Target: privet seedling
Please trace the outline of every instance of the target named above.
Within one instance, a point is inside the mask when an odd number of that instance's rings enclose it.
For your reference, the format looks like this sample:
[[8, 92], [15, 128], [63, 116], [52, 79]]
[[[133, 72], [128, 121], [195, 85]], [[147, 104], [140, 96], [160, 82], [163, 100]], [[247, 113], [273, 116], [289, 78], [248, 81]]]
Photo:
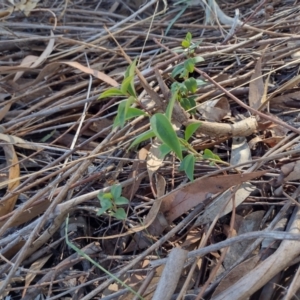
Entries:
[[125, 220], [127, 215], [124, 209], [117, 206], [121, 205], [128, 204], [129, 200], [121, 195], [122, 193], [122, 187], [119, 185], [113, 185], [109, 193], [100, 192], [97, 197], [100, 201], [101, 208], [98, 210], [97, 215], [102, 215], [103, 213], [107, 213], [112, 216], [120, 220]]
[[[204, 60], [202, 57], [194, 57], [194, 49], [196, 45], [192, 43], [192, 34], [188, 32], [182, 43], [182, 47], [187, 51], [187, 59], [181, 64], [175, 67], [171, 75], [174, 79], [178, 78], [180, 81], [173, 82], [171, 89], [171, 97], [165, 113], [156, 113], [150, 116], [143, 111], [131, 106], [135, 103], [139, 103], [134, 86], [134, 77], [136, 65], [136, 58], [133, 62], [127, 69], [122, 83], [120, 88], [111, 88], [100, 95], [99, 99], [115, 96], [121, 96], [127, 98], [119, 104], [117, 115], [114, 121], [114, 127], [118, 126], [123, 127], [126, 121], [135, 117], [143, 115], [150, 117], [150, 121], [151, 129], [139, 135], [130, 146], [130, 148], [140, 144], [142, 142], [151, 138], [157, 137], [162, 143], [160, 147], [161, 156], [163, 157], [173, 151], [177, 157], [181, 162], [179, 170], [184, 171], [191, 182], [194, 178], [194, 167], [197, 160], [205, 159], [210, 160], [212, 165], [217, 161], [221, 161], [219, 157], [207, 148], [202, 155], [195, 151], [189, 143], [189, 140], [201, 124], [199, 123], [191, 124], [186, 127], [184, 139], [178, 137], [171, 123], [171, 118], [175, 102], [178, 101], [184, 109], [192, 113], [196, 106], [194, 94], [199, 86], [206, 83], [189, 75], [194, 72], [195, 64]], [[116, 205], [120, 205], [115, 200], [120, 197], [128, 200], [121, 196], [121, 189], [115, 198], [113, 192], [99, 195], [98, 197], [101, 203], [101, 208], [98, 213], [108, 212], [116, 217], [123, 219], [126, 217], [125, 212], [117, 211]]]

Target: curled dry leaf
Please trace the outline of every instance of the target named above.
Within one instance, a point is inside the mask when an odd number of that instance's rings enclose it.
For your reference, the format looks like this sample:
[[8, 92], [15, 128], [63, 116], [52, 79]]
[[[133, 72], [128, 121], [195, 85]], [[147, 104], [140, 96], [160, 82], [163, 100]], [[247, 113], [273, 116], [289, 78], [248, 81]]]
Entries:
[[153, 204], [143, 223], [146, 224], [151, 224], [146, 231], [139, 232], [135, 234], [132, 241], [128, 246], [124, 252], [130, 252], [134, 250], [137, 246], [141, 249], [145, 248], [145, 247], [149, 246], [149, 240], [147, 239], [147, 235], [151, 235], [156, 236], [160, 235], [162, 231], [168, 226], [168, 222], [165, 219], [164, 215], [159, 212], [162, 200], [162, 198], [165, 193], [166, 182], [163, 176], [156, 174], [156, 182], [155, 180], [157, 194], [157, 198]]
[[[250, 161], [251, 161], [252, 157], [251, 156], [251, 152], [249, 146], [245, 137], [233, 137], [232, 142], [232, 147], [230, 163], [232, 166], [236, 165]], [[251, 166], [249, 165], [245, 165], [241, 167], [237, 167], [237, 169], [241, 169], [244, 167]]]
[[[9, 175], [7, 192], [8, 194], [11, 190], [12, 191], [18, 187], [20, 183], [20, 169], [18, 159], [13, 146], [9, 145], [5, 144], [7, 145], [1, 145], [4, 150], [7, 163], [9, 167]], [[12, 211], [18, 198], [18, 194], [14, 194], [7, 200], [0, 205], [0, 216], [3, 216], [7, 214]]]
[[218, 122], [222, 120], [225, 116], [229, 115], [231, 111], [230, 108], [227, 98], [223, 97], [219, 98], [221, 99], [214, 100], [210, 100], [203, 103], [199, 106], [198, 105], [197, 110], [202, 116], [205, 120], [213, 122]]
[[236, 282], [243, 276], [253, 269], [259, 264], [260, 260], [260, 255], [257, 255], [250, 258], [237, 266], [231, 271], [229, 273], [220, 283], [216, 289], [213, 294], [213, 298], [214, 297], [229, 287], [235, 282]]
[[0, 134], [0, 140], [2, 140], [12, 145], [17, 146], [22, 148], [27, 149], [38, 151], [43, 149], [43, 148], [34, 143], [29, 142], [18, 137], [1, 133]]
[[284, 183], [284, 182], [296, 180], [300, 179], [300, 161], [295, 161], [297, 162], [292, 162], [284, 165], [281, 167], [281, 171], [279, 176], [273, 181], [273, 186], [277, 187]]
[[257, 61], [254, 72], [251, 77], [251, 80], [249, 86], [249, 104], [251, 108], [257, 109], [261, 106], [261, 102], [264, 92], [264, 85], [263, 80], [261, 76], [262, 75], [261, 68], [261, 59], [260, 57]]
[[146, 169], [146, 162], [145, 162], [148, 152], [147, 148], [143, 148], [139, 150], [137, 157], [140, 161], [134, 161], [132, 166], [132, 170], [130, 174], [129, 173], [129, 178], [140, 178], [131, 185], [126, 186], [123, 190], [122, 195], [126, 198], [131, 200], [132, 196], [135, 195], [136, 191], [137, 191], [142, 180], [142, 178], [137, 175], [141, 173]]
[[199, 216], [194, 225], [197, 226], [212, 222], [215, 218], [215, 217], [219, 215], [219, 218], [231, 212], [233, 208], [233, 204], [231, 199], [234, 195], [235, 199], [235, 207], [238, 207], [250, 194], [252, 192], [256, 189], [252, 184], [245, 182], [247, 183], [243, 183], [235, 193], [230, 190], [230, 189], [223, 193], [219, 196], [208, 206], [200, 217]]
[[147, 169], [149, 176], [150, 180], [152, 180], [153, 174], [162, 166], [164, 158], [161, 154], [161, 152], [159, 148], [162, 144], [158, 139], [155, 139], [152, 144], [149, 150], [147, 157]]
[[[224, 191], [235, 184], [240, 184], [244, 182], [263, 175], [267, 171], [259, 171], [247, 174], [238, 174], [209, 177], [200, 178], [174, 190], [166, 195], [158, 198], [154, 203], [147, 217], [144, 222], [144, 225], [135, 230], [137, 232], [147, 228], [146, 233], [155, 232], [156, 236], [162, 233], [165, 228], [174, 220], [194, 207], [199, 204], [206, 205], [209, 200], [211, 195]], [[140, 238], [144, 236], [140, 231], [139, 234], [135, 236], [134, 240], [135, 240], [140, 249], [147, 247], [149, 242]], [[243, 195], [240, 197], [241, 202], [249, 195], [252, 190], [250, 184], [245, 184], [245, 189], [240, 192]], [[229, 203], [224, 211], [228, 213], [232, 210], [232, 203]], [[131, 244], [126, 250], [128, 252], [133, 250], [135, 244]], [[217, 214], [216, 209], [214, 209], [215, 216]], [[158, 182], [162, 180], [161, 177]]]
[[[259, 230], [262, 219], [265, 213], [265, 211], [260, 210], [262, 211], [257, 211], [253, 212], [245, 217], [242, 221], [238, 230], [237, 236], [245, 233]], [[223, 264], [226, 270], [230, 268], [243, 254], [246, 250], [253, 242], [253, 240], [246, 240], [248, 241], [244, 241], [241, 243], [237, 243], [231, 246], [228, 251], [225, 257]]]
[[[119, 86], [118, 82], [117, 82], [113, 79], [104, 73], [84, 66], [77, 62], [71, 62], [63, 61], [61, 62], [56, 62], [50, 63], [43, 68], [35, 80], [26, 84], [21, 87], [23, 89], [35, 85], [41, 81], [50, 74], [52, 74], [57, 71], [60, 65], [62, 64], [66, 64], [87, 74], [89, 74], [101, 80], [114, 87], [115, 87]], [[4, 66], [0, 67], [0, 74], [14, 73], [20, 71], [22, 71], [31, 70], [31, 69], [27, 67], [15, 66], [12, 67], [8, 66], [2, 67]]]
[[36, 260], [30, 267], [29, 270], [34, 271], [28, 273], [25, 278], [25, 284], [23, 294], [23, 298], [26, 293], [27, 289], [30, 284], [34, 279], [37, 275], [37, 273], [36, 272], [41, 270], [42, 268], [53, 254], [49, 254]]
[[[25, 57], [21, 63], [21, 65], [19, 66], [33, 68], [37, 67], [46, 60], [48, 56], [52, 53], [54, 47], [55, 39], [53, 38], [50, 38], [47, 46], [40, 56], [40, 57], [35, 56], [31, 55]], [[15, 81], [23, 75], [24, 71], [21, 71], [17, 73], [16, 74], [14, 78], [13, 81]], [[51, 35], [52, 37], [54, 36], [52, 31], [51, 30]]]

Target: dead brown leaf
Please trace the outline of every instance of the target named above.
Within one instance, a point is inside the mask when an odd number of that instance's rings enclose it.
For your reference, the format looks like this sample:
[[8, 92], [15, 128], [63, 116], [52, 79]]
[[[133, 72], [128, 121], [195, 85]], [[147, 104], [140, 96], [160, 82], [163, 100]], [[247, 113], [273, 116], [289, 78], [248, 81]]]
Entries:
[[261, 58], [259, 58], [256, 63], [255, 70], [251, 77], [251, 80], [249, 86], [249, 104], [251, 108], [257, 109], [259, 108], [261, 104], [261, 100], [264, 93], [264, 85], [263, 80], [261, 76], [262, 75], [261, 68]]
[[[7, 193], [15, 189], [19, 186], [20, 182], [19, 178], [20, 176], [20, 168], [19, 164], [18, 159], [13, 146], [11, 145], [6, 144], [1, 146], [4, 150], [7, 164], [9, 167], [9, 175]], [[14, 194], [16, 195], [11, 196], [8, 200], [3, 203], [1, 203], [0, 210], [0, 216], [3, 216], [7, 214], [12, 211], [18, 198], [18, 194]]]

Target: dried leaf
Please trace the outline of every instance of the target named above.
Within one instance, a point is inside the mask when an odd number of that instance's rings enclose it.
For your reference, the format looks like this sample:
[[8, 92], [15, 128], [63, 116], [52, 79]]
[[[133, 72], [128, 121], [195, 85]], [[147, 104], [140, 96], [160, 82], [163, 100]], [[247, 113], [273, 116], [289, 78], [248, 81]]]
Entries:
[[260, 107], [263, 94], [264, 94], [264, 85], [263, 80], [261, 76], [262, 75], [261, 68], [261, 58], [257, 60], [257, 61], [254, 72], [251, 77], [251, 80], [249, 86], [249, 104], [251, 108], [257, 109]]
[[[20, 182], [19, 178], [20, 176], [20, 169], [18, 159], [13, 146], [5, 144], [6, 145], [2, 145], [2, 146], [4, 150], [7, 164], [9, 167], [9, 175], [7, 193], [15, 189], [19, 186]], [[14, 194], [8, 199], [4, 202], [1, 203], [0, 210], [0, 216], [3, 216], [7, 214], [12, 211], [18, 198], [18, 194]]]
[[[223, 265], [225, 269], [229, 269], [242, 255], [246, 250], [253, 242], [253, 240], [248, 240], [238, 243], [236, 243], [229, 248], [229, 250], [226, 255], [224, 260]], [[250, 232], [259, 230], [262, 219], [265, 213], [265, 211], [255, 211], [245, 217], [240, 225], [239, 229], [238, 230], [237, 235]]]
[[150, 180], [152, 180], [152, 177], [155, 172], [162, 166], [164, 158], [161, 154], [161, 152], [159, 148], [162, 144], [162, 142], [161, 142], [156, 138], [153, 142], [149, 150], [147, 158], [147, 168]]
[[41, 150], [44, 148], [40, 147], [34, 143], [29, 142], [22, 139], [18, 137], [1, 133], [0, 134], [0, 140], [2, 140], [12, 145], [20, 147], [26, 149], [34, 150], [36, 151]]
[[[146, 164], [145, 160], [149, 151], [145, 148], [141, 148], [138, 153], [138, 157], [139, 161], [134, 161], [132, 167], [132, 172], [130, 173], [128, 178], [132, 178], [134, 177], [136, 178], [142, 171], [143, 173], [146, 168]], [[125, 198], [130, 199], [131, 199], [133, 194], [134, 196], [136, 192], [137, 191], [142, 180], [142, 178], [138, 179], [140, 180], [134, 182], [132, 185], [126, 186], [123, 190], [122, 194]]]
[[[204, 224], [212, 222], [218, 214], [220, 218], [221, 217], [231, 212], [233, 208], [233, 204], [231, 200], [230, 200], [234, 195], [235, 199], [235, 207], [238, 207], [250, 194], [252, 192], [257, 188], [251, 184], [246, 182], [241, 184], [240, 188], [233, 194], [232, 190], [228, 190], [218, 197], [208, 206], [200, 217], [196, 221], [194, 226], [198, 226]], [[233, 181], [235, 185], [236, 182]]]
[[[38, 271], [42, 269], [42, 268], [46, 263], [52, 255], [53, 254], [50, 254], [46, 256], [38, 259], [30, 266], [29, 270], [34, 271]], [[23, 298], [26, 293], [28, 287], [32, 281], [33, 281], [37, 274], [33, 272], [30, 272], [26, 275], [25, 280], [25, 284], [24, 289], [22, 294]]]
[[213, 298], [223, 291], [230, 287], [234, 282], [238, 282], [237, 281], [251, 270], [255, 268], [260, 261], [260, 255], [256, 255], [243, 262], [237, 266], [231, 271], [229, 273], [220, 283], [216, 289], [214, 293], [212, 298]]
[[225, 116], [230, 115], [231, 110], [227, 98], [223, 97], [219, 98], [221, 99], [207, 101], [197, 107], [197, 110], [202, 116], [205, 120], [213, 122], [218, 122], [222, 120]]
[[11, 104], [8, 104], [6, 105], [0, 109], [0, 121], [4, 118], [5, 118], [6, 115], [9, 111], [11, 107]]
[[[233, 137], [230, 163], [232, 166], [247, 162], [252, 160], [251, 153], [249, 146], [245, 137]], [[244, 167], [250, 166], [250, 163], [249, 165], [245, 165], [240, 167], [237, 167], [237, 169], [241, 169]]]
[[[34, 68], [38, 67], [41, 64], [47, 59], [52, 52], [54, 47], [55, 40], [54, 38], [50, 38], [47, 46], [40, 56], [41, 57], [31, 56], [33, 55], [27, 56], [22, 60], [22, 61], [20, 66]], [[17, 73], [16, 74], [14, 78], [13, 81], [15, 81], [23, 75], [24, 71], [21, 71]], [[53, 37], [54, 35], [52, 31], [51, 32], [51, 36]]]

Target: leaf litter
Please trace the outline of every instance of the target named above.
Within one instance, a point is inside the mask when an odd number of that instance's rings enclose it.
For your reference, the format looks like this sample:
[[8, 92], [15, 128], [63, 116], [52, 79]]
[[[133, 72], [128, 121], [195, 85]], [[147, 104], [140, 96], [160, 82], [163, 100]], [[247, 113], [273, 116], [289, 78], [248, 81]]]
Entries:
[[[245, 3], [213, 1], [150, 1], [144, 5], [144, 1], [21, 1], [1, 1], [0, 76], [1, 161], [0, 182], [0, 299], [98, 299], [229, 299], [243, 299], [268, 296], [273, 299], [292, 299], [293, 295], [299, 296], [299, 168], [299, 95], [298, 54], [299, 24], [298, 9], [291, 1], [249, 1]], [[188, 139], [197, 154], [211, 153], [224, 162], [211, 163], [208, 159], [197, 160], [194, 166], [194, 181], [190, 182], [180, 167], [180, 161], [171, 153], [161, 156], [154, 150], [158, 143], [154, 137], [130, 148], [135, 137], [148, 131], [150, 124], [144, 115], [125, 123], [123, 128], [113, 126], [120, 99], [117, 95], [98, 100], [99, 95], [111, 87], [119, 88], [129, 63], [139, 58], [134, 83], [143, 110], [148, 114], [160, 113], [161, 120], [171, 98], [172, 71], [186, 61], [181, 46], [190, 31], [197, 64], [192, 75], [204, 84], [198, 86], [195, 93], [196, 113], [186, 112], [176, 101], [171, 118], [177, 135], [183, 137], [185, 127], [196, 123], [197, 130]], [[100, 205], [97, 194], [109, 192], [114, 185], [122, 185], [122, 196], [130, 200], [129, 205], [122, 205], [128, 215], [122, 222], [107, 213], [97, 216]], [[108, 271], [109, 276], [92, 263], [90, 258]], [[66, 243], [66, 233], [69, 241], [82, 252], [77, 252]], [[167, 135], [159, 126], [156, 130], [162, 137]], [[70, 221], [66, 230], [66, 217]]]

